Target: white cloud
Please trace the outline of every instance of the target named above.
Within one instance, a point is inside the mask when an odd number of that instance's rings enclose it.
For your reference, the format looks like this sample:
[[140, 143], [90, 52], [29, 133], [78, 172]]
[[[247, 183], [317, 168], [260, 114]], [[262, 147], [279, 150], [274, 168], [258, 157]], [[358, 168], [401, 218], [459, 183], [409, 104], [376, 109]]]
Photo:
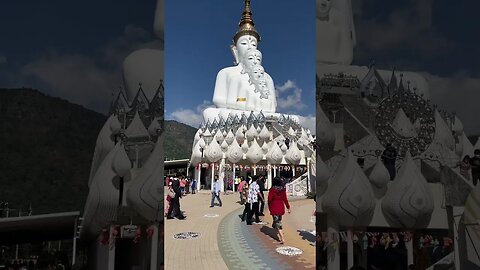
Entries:
[[152, 41], [153, 37], [145, 30], [141, 28], [127, 25], [123, 35], [106, 44], [104, 48], [100, 49], [101, 54], [98, 59], [82, 54], [59, 54], [54, 52], [50, 52], [32, 61], [21, 68], [18, 76], [15, 76], [15, 81], [22, 85], [32, 85], [32, 81], [38, 82], [43, 88], [39, 89], [53, 96], [60, 97], [94, 110], [105, 113], [108, 109], [112, 98], [111, 93], [117, 90], [119, 86], [123, 84], [121, 70], [123, 61], [127, 55], [140, 48], [156, 48], [158, 41]]
[[466, 131], [467, 135], [480, 135], [480, 121], [478, 121], [478, 116], [480, 112], [479, 108], [480, 94], [480, 77], [473, 77], [463, 72], [459, 72], [455, 75], [447, 78], [434, 75], [427, 73], [421, 73], [428, 81], [430, 88], [430, 93], [433, 103], [437, 104], [440, 108], [453, 112], [455, 112], [462, 122]]
[[302, 102], [302, 89], [298, 87], [294, 81], [288, 80], [282, 85], [276, 86], [277, 92], [277, 107], [280, 111], [284, 111], [289, 110], [298, 111], [303, 109], [307, 106]]
[[203, 100], [203, 103], [199, 104], [194, 110], [190, 109], [185, 109], [181, 108], [167, 115], [167, 119], [171, 120], [175, 120], [179, 122], [183, 123], [196, 128], [200, 125], [203, 120], [203, 112], [206, 108], [213, 107], [215, 107], [208, 101]]
[[290, 80], [287, 80], [283, 85], [279, 86], [276, 87], [278, 91], [283, 92], [284, 92], [292, 88], [295, 88], [296, 86], [294, 82]]
[[299, 116], [300, 124], [305, 128], [309, 129], [312, 135], [315, 135], [316, 133], [316, 117], [314, 116], [309, 115], [307, 116]]
[[73, 103], [80, 104], [88, 108], [100, 111], [105, 112], [110, 103], [112, 91], [120, 84], [121, 80], [120, 73], [100, 68], [95, 63], [94, 59], [80, 55], [62, 55], [52, 54], [25, 65], [21, 70], [21, 74], [25, 80], [31, 78], [37, 80], [48, 88], [47, 92], [52, 95], [66, 99]]
[[170, 120], [175, 120], [193, 127], [198, 127], [201, 123], [203, 119], [203, 118], [202, 114], [196, 111], [194, 111], [190, 109], [178, 109], [170, 114], [168, 118], [172, 119]]
[[[439, 54], [447, 52], [454, 44], [433, 27], [432, 20], [433, 0], [426, 0], [424, 1], [413, 1], [411, 5], [404, 5], [403, 8], [393, 10], [388, 14], [388, 18], [386, 22], [379, 23], [378, 18], [375, 17], [366, 19], [361, 17], [355, 22], [357, 37], [361, 49], [365, 48], [374, 52], [378, 55], [388, 53], [396, 49], [409, 49], [422, 52], [424, 56], [428, 56], [435, 57]], [[366, 54], [372, 55], [361, 51], [360, 55]], [[359, 54], [356, 52], [357, 58]]]

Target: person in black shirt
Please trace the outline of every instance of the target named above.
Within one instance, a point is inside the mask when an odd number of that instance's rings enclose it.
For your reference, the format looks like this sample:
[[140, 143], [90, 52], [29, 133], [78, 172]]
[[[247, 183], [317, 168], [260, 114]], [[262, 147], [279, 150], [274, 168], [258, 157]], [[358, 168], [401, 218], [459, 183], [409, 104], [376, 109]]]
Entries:
[[474, 158], [473, 156], [470, 160], [472, 180], [475, 187], [480, 179], [480, 149], [475, 149], [474, 152]]
[[[265, 190], [266, 192], [265, 185], [265, 177], [263, 176], [259, 177], [261, 178], [257, 182], [260, 188], [260, 192], [263, 198], [265, 198], [264, 193]], [[259, 214], [259, 216], [264, 216], [264, 210], [265, 202], [263, 199], [260, 203]]]
[[388, 143], [385, 150], [383, 151], [382, 156], [382, 160], [390, 175], [390, 180], [394, 179], [396, 175], [396, 170], [395, 165], [397, 156], [397, 152], [395, 148], [389, 143]]
[[172, 213], [173, 211], [173, 215], [179, 219], [185, 219], [185, 217], [180, 209], [180, 198], [182, 197], [182, 193], [180, 187], [180, 183], [178, 179], [174, 179], [172, 183], [172, 188], [175, 194], [175, 198], [172, 198], [170, 203], [170, 207], [167, 214], [167, 219], [171, 219], [173, 218]]

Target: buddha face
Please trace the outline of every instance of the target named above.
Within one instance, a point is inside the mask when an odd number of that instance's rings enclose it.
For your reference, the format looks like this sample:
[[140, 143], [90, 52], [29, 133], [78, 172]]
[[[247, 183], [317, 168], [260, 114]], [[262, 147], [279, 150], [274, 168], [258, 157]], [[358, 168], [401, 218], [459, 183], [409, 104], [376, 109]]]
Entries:
[[258, 81], [258, 85], [260, 89], [264, 90], [268, 89], [267, 82], [267, 80], [263, 78], [260, 78]]
[[263, 78], [264, 74], [264, 68], [262, 66], [259, 65], [255, 66], [252, 70], [252, 75], [254, 79], [259, 80], [261, 78]]
[[255, 49], [257, 48], [257, 39], [253, 36], [249, 35], [245, 35], [240, 37], [233, 48], [233, 52], [235, 56], [237, 64], [242, 58], [243, 60], [248, 50]]
[[317, 6], [316, 4], [317, 10], [317, 17], [322, 18], [328, 17], [330, 11], [332, 7], [332, 2], [335, 0], [317, 0]]
[[260, 51], [256, 49], [251, 49], [246, 52], [243, 62], [247, 70], [253, 70], [254, 67], [260, 65], [262, 60], [262, 55]]

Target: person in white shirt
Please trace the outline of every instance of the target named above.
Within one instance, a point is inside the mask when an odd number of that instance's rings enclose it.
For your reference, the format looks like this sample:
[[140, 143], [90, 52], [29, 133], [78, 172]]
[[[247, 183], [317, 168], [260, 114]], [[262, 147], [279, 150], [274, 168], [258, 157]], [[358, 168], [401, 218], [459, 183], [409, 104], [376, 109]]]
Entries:
[[218, 175], [215, 175], [214, 178], [214, 183], [213, 183], [211, 191], [212, 191], [212, 196], [211, 203], [210, 207], [214, 207], [214, 201], [216, 197], [217, 199], [220, 207], [222, 206], [222, 202], [220, 198], [220, 184], [218, 181]]
[[248, 193], [248, 197], [247, 201], [251, 207], [249, 212], [247, 214], [247, 225], [251, 225], [252, 223], [252, 218], [255, 213], [255, 223], [260, 223], [261, 221], [259, 217], [259, 200], [264, 200], [264, 199], [261, 192], [260, 191], [260, 187], [257, 183], [258, 178], [257, 174], [252, 177], [252, 182], [249, 187]]

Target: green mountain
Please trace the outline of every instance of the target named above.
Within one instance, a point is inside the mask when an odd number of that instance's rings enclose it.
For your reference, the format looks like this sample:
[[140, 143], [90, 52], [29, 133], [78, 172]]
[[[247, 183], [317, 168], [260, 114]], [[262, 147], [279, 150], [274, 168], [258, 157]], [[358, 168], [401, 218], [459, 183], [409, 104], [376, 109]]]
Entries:
[[[9, 207], [26, 211], [30, 203], [34, 213], [42, 213], [62, 211], [71, 211], [83, 209], [83, 205], [87, 194], [87, 184], [96, 137], [107, 117], [59, 98], [53, 98], [31, 89], [0, 89], [0, 195], [0, 200], [9, 202]], [[17, 211], [9, 215], [18, 215]]]
[[165, 137], [164, 141], [165, 153], [165, 157], [170, 160], [175, 159], [190, 159], [191, 155], [192, 146], [194, 137], [197, 130], [192, 127], [176, 121], [170, 120], [172, 121], [165, 121]]
[[[88, 192], [87, 183], [97, 135], [106, 120], [106, 116], [59, 98], [54, 98], [32, 89], [0, 89], [0, 202], [9, 202], [9, 208], [20, 209], [25, 213], [31, 203], [33, 214], [82, 210]], [[189, 158], [194, 135], [196, 129], [174, 121], [166, 121], [165, 142], [165, 152], [167, 157]], [[17, 216], [19, 211], [11, 211], [9, 216]], [[6, 214], [0, 211], [0, 217]]]

